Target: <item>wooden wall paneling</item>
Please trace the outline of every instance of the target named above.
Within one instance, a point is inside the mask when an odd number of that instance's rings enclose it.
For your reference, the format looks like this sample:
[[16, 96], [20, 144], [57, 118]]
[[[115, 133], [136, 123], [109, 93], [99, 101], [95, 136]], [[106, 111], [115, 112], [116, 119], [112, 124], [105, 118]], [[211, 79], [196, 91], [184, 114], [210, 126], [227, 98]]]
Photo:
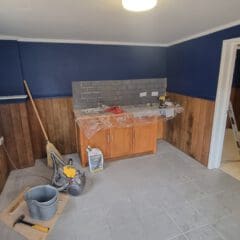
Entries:
[[[64, 110], [61, 103], [62, 102], [60, 98], [57, 102], [55, 98], [52, 102], [53, 110], [52, 109], [53, 113], [55, 126], [55, 135], [51, 137], [51, 142], [52, 140], [61, 153], [65, 152], [64, 151], [64, 124], [65, 120], [61, 118], [62, 114], [63, 116]], [[68, 117], [66, 116], [65, 116], [66, 118]]]
[[158, 122], [157, 137], [159, 139], [165, 139], [166, 131], [166, 120], [160, 117], [158, 118]]
[[[29, 167], [34, 165], [35, 159], [46, 157], [45, 144], [45, 140], [43, 136], [38, 122], [30, 102], [25, 103], [3, 104], [0, 105], [0, 136], [4, 136], [5, 144], [11, 158], [15, 165], [19, 168]], [[43, 99], [36, 100], [36, 104], [45, 127], [49, 135], [49, 139], [55, 144], [62, 154], [72, 153], [76, 152], [76, 144], [74, 128], [74, 121], [72, 109], [72, 100], [70, 96], [65, 98]], [[1, 189], [8, 173], [13, 167], [9, 162], [5, 155], [4, 158], [0, 148], [0, 189]]]
[[[2, 145], [1, 147], [0, 145], [0, 194], [7, 180], [8, 174], [9, 176], [10, 169], [8, 164], [8, 160], [5, 152]], [[1, 119], [1, 105], [0, 107], [0, 137], [3, 136], [3, 127]]]
[[[72, 101], [71, 97], [65, 97], [63, 98], [59, 98], [39, 99], [35, 100], [41, 118], [48, 134], [49, 139], [58, 149], [62, 154], [67, 154], [76, 152], [76, 145], [74, 125], [74, 121], [72, 109]], [[31, 133], [33, 137], [33, 150], [35, 158], [42, 158], [46, 156], [45, 146], [45, 142], [37, 119], [33, 113], [33, 109], [28, 101], [28, 107], [31, 129]]]
[[[43, 135], [41, 131], [40, 126], [35, 115], [31, 104], [29, 100], [27, 103], [27, 107], [29, 123], [31, 136], [32, 142], [32, 146], [34, 158], [37, 159], [45, 157], [45, 141]], [[40, 105], [37, 100], [35, 102], [39, 112], [40, 116], [43, 117], [43, 115], [41, 111]], [[44, 122], [43, 123], [45, 126]], [[44, 120], [43, 118], [42, 120]]]
[[[20, 115], [22, 128], [23, 134], [23, 139], [25, 147], [26, 154], [27, 156], [24, 166], [30, 166], [34, 165], [35, 160], [33, 155], [32, 146], [32, 141], [31, 137], [29, 124], [28, 117], [27, 109], [26, 104], [21, 104], [20, 106], [19, 104]], [[21, 167], [23, 166], [21, 162]]]
[[13, 121], [13, 125], [15, 140], [16, 145], [19, 158], [19, 166], [17, 167], [21, 168], [28, 167], [34, 165], [34, 161], [32, 149], [30, 132], [29, 128], [27, 112], [25, 103], [20, 103], [22, 104], [11, 104], [11, 113]]
[[0, 114], [1, 118], [0, 119], [2, 127], [2, 135], [4, 136], [5, 142], [6, 147], [12, 160], [17, 167], [18, 168], [22, 168], [34, 165], [34, 160], [32, 151], [31, 140], [30, 134], [26, 107], [25, 103], [20, 103], [16, 104], [10, 104], [0, 105]]
[[[0, 115], [1, 127], [2, 131], [1, 135], [3, 135], [4, 139], [5, 145], [9, 152], [9, 155], [13, 161], [16, 165], [19, 165], [18, 155], [16, 145], [15, 143], [14, 130], [12, 126], [12, 120], [10, 108], [10, 105], [0, 105]], [[14, 166], [9, 165], [11, 169]]]
[[202, 162], [206, 167], [208, 163], [208, 160], [210, 148], [211, 138], [213, 121], [215, 105], [215, 103], [210, 101], [206, 101], [205, 103], [206, 105], [204, 109], [205, 109], [205, 115], [204, 119], [205, 121], [203, 127], [204, 132], [203, 143], [202, 151], [201, 156]]
[[176, 102], [181, 104], [184, 108], [184, 112], [173, 119], [167, 122], [167, 127], [166, 140], [174, 145], [200, 162], [206, 166], [208, 162], [208, 157], [210, 145], [212, 125], [214, 109], [214, 102], [202, 99], [185, 96], [178, 94], [172, 93], [168, 93], [170, 99]]
[[73, 107], [72, 98], [69, 98], [66, 103], [67, 103], [67, 106], [68, 126], [69, 140], [71, 144], [69, 144], [69, 149], [68, 153], [72, 153], [77, 152], [77, 145], [75, 135], [75, 120], [73, 112]]
[[7, 161], [7, 157], [4, 151], [2, 146], [0, 146], [0, 194], [1, 192], [2, 191], [7, 179], [9, 173], [9, 169]]
[[57, 146], [59, 146], [60, 151], [65, 154], [70, 153], [76, 152], [75, 132], [74, 131], [74, 121], [72, 107], [72, 99], [70, 98], [61, 98], [59, 99], [53, 99], [53, 110], [55, 122], [55, 137]]

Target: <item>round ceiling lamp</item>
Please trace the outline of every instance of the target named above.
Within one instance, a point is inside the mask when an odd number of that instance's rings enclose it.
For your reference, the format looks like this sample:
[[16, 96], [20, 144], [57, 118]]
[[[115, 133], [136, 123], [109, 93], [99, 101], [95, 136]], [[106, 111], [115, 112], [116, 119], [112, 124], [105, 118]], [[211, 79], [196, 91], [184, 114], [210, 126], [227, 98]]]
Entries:
[[157, 0], [122, 0], [122, 4], [125, 9], [129, 11], [139, 12], [144, 11], [150, 10], [150, 9], [154, 8], [157, 4]]

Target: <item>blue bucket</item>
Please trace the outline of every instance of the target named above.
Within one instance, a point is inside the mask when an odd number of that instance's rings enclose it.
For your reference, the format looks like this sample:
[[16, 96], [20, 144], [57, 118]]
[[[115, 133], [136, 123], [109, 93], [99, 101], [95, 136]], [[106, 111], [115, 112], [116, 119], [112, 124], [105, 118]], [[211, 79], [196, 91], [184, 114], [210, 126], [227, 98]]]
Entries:
[[43, 220], [48, 220], [52, 218], [55, 214], [57, 210], [58, 197], [58, 193], [57, 189], [49, 185], [41, 185], [32, 188], [28, 190], [25, 194], [25, 200], [27, 204], [29, 211], [30, 217], [34, 219]]

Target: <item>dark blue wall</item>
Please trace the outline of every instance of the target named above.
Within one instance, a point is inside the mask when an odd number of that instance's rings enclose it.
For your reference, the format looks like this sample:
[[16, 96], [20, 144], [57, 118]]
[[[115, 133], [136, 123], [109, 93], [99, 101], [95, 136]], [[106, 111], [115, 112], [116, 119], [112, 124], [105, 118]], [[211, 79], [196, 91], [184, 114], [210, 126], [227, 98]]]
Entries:
[[170, 91], [195, 97], [204, 98], [214, 100], [216, 95], [217, 84], [220, 64], [221, 52], [222, 44], [223, 40], [238, 37], [240, 36], [240, 26], [234, 27], [205, 36], [169, 47], [167, 51], [167, 67], [168, 87], [168, 91]]
[[[72, 96], [71, 82], [79, 80], [104, 80], [144, 78], [159, 77], [166, 77], [166, 48], [155, 47], [120, 46], [77, 44], [36, 43], [0, 41], [0, 65], [2, 69], [0, 73], [1, 91], [0, 95], [15, 94], [23, 94], [22, 82], [23, 78], [27, 80], [32, 91], [34, 97]], [[20, 64], [22, 67], [23, 77], [20, 71]], [[20, 56], [17, 55], [19, 50]], [[19, 56], [21, 61], [19, 63]]]
[[15, 41], [0, 41], [0, 96], [13, 95], [23, 94], [22, 77], [20, 66], [18, 47], [18, 43]]
[[79, 80], [101, 80], [145, 78], [158, 77], [168, 77], [168, 91], [171, 91], [186, 95], [215, 100], [222, 44], [223, 40], [240, 36], [240, 26], [236, 26], [225, 30], [172, 46], [168, 48], [156, 47], [120, 46], [98, 45], [76, 44], [36, 43], [32, 43], [12, 41], [0, 41], [0, 95], [23, 94], [22, 78], [27, 80], [33, 93], [34, 97], [71, 96], [71, 82]]

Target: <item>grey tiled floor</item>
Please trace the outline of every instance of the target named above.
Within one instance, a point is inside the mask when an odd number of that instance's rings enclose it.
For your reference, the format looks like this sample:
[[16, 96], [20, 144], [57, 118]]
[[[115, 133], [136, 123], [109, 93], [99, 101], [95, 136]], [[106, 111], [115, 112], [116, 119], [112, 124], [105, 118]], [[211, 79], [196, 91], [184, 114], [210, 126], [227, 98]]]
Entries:
[[[48, 240], [66, 239], [71, 240], [136, 240], [240, 240], [240, 182], [231, 177], [220, 170], [208, 170], [188, 156], [164, 141], [160, 141], [157, 154], [144, 156], [125, 160], [107, 163], [104, 171], [95, 175], [87, 173], [87, 184], [83, 196], [71, 198], [55, 227], [49, 235]], [[0, 205], [1, 209], [24, 188], [45, 182], [39, 175], [49, 177], [51, 172], [38, 160], [35, 167], [12, 172], [4, 190], [0, 197]], [[0, 240], [22, 240], [23, 238], [0, 223]], [[78, 162], [78, 158], [76, 154], [71, 156]]]

